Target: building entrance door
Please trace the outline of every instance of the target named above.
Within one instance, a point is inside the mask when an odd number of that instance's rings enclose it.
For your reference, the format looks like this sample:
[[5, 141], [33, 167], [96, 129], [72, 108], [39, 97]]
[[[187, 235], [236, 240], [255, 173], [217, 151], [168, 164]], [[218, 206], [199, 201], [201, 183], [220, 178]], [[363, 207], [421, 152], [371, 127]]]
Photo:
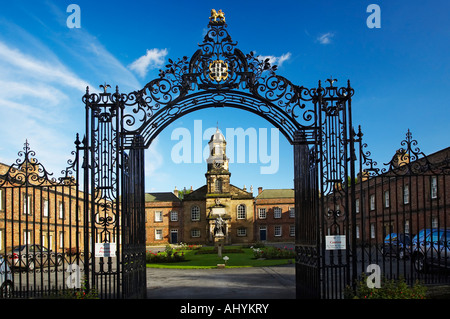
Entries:
[[261, 228], [260, 226], [260, 241], [266, 241], [267, 239], [267, 228], [266, 226], [262, 226]]
[[171, 230], [171, 242], [172, 244], [176, 244], [178, 241], [178, 230]]

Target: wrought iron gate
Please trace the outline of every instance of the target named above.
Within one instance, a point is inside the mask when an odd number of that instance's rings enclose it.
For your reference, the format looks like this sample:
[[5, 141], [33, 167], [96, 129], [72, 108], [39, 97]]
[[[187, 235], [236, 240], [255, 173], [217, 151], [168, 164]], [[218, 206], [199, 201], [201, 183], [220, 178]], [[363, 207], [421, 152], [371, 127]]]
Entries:
[[[85, 202], [85, 209], [88, 213], [87, 220], [91, 221], [91, 235], [85, 237], [86, 244], [90, 241], [90, 257], [86, 254], [86, 264], [90, 272], [85, 274], [91, 287], [97, 289], [102, 298], [144, 298], [146, 293], [145, 250], [144, 169], [144, 154], [143, 139], [137, 135], [133, 137], [130, 147], [124, 147], [123, 117], [124, 101], [117, 88], [114, 94], [107, 92], [109, 85], [101, 85], [104, 91], [99, 94], [87, 92], [83, 99], [86, 105], [86, 134], [84, 150], [84, 189], [93, 190]], [[97, 251], [106, 247], [113, 249], [104, 256]]]
[[[354, 92], [349, 83], [346, 87], [334, 87], [334, 79], [327, 80], [328, 86], [309, 89], [292, 83], [287, 79], [275, 73], [277, 67], [251, 53], [245, 55], [238, 49], [228, 33], [226, 22], [212, 20], [208, 25], [209, 30], [199, 48], [190, 59], [184, 57], [176, 61], [169, 60], [168, 67], [160, 72], [160, 77], [151, 81], [141, 90], [127, 94], [107, 93], [105, 84], [103, 94], [85, 94], [86, 107], [92, 110], [91, 120], [98, 121], [107, 133], [91, 133], [92, 144], [97, 147], [90, 149], [92, 160], [91, 169], [91, 188], [96, 189], [98, 182], [104, 179], [111, 181], [111, 187], [117, 192], [120, 188], [122, 193], [107, 198], [115, 204], [120, 197], [122, 218], [121, 233], [122, 261], [116, 265], [121, 275], [122, 297], [145, 296], [145, 229], [144, 219], [143, 151], [166, 126], [186, 114], [201, 109], [213, 107], [233, 107], [252, 112], [262, 117], [277, 127], [294, 146], [296, 218], [296, 252], [297, 296], [301, 298], [328, 297], [329, 281], [340, 287], [349, 283], [350, 253], [325, 254], [323, 239], [326, 219], [333, 215], [338, 216], [341, 212], [334, 207], [325, 211], [324, 207], [338, 195], [335, 191], [339, 188], [339, 196], [345, 198], [345, 206], [350, 203], [349, 192], [344, 183], [351, 172], [351, 98]], [[109, 151], [116, 154], [108, 163], [95, 161], [109, 146]], [[348, 221], [341, 231], [350, 234]], [[91, 129], [97, 129], [92, 123]]]

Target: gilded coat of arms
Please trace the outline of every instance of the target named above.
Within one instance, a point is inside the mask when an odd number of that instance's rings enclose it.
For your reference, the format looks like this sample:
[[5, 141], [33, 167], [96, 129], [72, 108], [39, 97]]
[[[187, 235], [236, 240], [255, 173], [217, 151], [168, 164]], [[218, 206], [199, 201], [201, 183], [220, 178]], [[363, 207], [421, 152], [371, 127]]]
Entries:
[[226, 80], [228, 76], [228, 64], [222, 60], [214, 60], [216, 61], [212, 61], [209, 65], [209, 69], [210, 71], [209, 76], [211, 80], [219, 82]]

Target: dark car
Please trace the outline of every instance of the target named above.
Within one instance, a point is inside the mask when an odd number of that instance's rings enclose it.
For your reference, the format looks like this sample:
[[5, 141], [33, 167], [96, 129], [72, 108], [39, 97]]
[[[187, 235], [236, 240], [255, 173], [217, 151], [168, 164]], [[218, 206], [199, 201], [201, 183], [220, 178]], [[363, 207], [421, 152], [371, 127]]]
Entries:
[[61, 265], [63, 261], [63, 257], [61, 253], [56, 253], [43, 246], [35, 244], [25, 245], [17, 246], [7, 253], [7, 260], [13, 269], [14, 268], [33, 270], [37, 267]]
[[430, 269], [431, 266], [443, 268], [450, 268], [450, 229], [433, 229], [428, 231], [426, 236], [422, 239], [417, 240], [417, 241], [413, 247], [413, 260], [414, 268], [419, 272], [424, 272]]
[[402, 259], [409, 257], [411, 252], [412, 242], [411, 238], [409, 234], [402, 234], [392, 233], [387, 235], [382, 246], [382, 251], [383, 255], [395, 256]]

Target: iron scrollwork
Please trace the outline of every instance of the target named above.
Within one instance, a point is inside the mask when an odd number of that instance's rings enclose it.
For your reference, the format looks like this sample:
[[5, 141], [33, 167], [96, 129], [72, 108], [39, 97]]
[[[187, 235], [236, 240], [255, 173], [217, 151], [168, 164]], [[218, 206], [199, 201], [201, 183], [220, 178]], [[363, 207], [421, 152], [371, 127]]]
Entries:
[[318, 129], [318, 121], [315, 103], [320, 95], [322, 99], [349, 99], [353, 94], [351, 87], [339, 88], [332, 86], [325, 88], [311, 89], [296, 85], [282, 76], [276, 74], [277, 66], [271, 64], [269, 59], [263, 59], [252, 52], [245, 54], [237, 48], [237, 42], [233, 42], [227, 30], [227, 24], [223, 23], [209, 23], [207, 32], [197, 51], [189, 59], [186, 55], [176, 60], [170, 59], [164, 70], [160, 70], [159, 77], [146, 84], [143, 89], [126, 94], [121, 94], [120, 98], [126, 109], [123, 119], [123, 124], [126, 135], [125, 145], [131, 146], [132, 136], [139, 134], [143, 137], [147, 147], [160, 131], [171, 122], [194, 109], [229, 106], [251, 111], [271, 121], [293, 143], [295, 131], [304, 131], [308, 140], [312, 144], [316, 136], [314, 132]]
[[52, 177], [53, 174], [48, 172], [36, 157], [35, 151], [30, 148], [28, 141], [24, 143], [23, 151], [18, 151], [18, 157], [13, 165], [9, 166], [7, 171], [3, 174], [0, 174], [0, 187], [15, 185], [36, 187], [37, 186], [47, 186], [70, 185], [74, 185], [74, 181], [73, 177], [64, 178], [62, 177], [58, 178]]

